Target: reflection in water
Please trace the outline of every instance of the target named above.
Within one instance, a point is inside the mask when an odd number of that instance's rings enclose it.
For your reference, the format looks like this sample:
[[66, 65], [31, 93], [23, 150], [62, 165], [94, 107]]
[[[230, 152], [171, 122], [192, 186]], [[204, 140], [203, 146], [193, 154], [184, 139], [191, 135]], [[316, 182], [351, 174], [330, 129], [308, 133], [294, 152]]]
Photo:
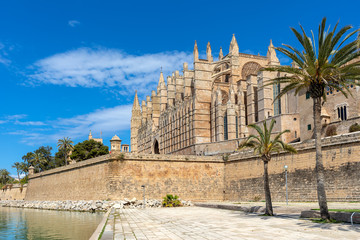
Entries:
[[65, 211], [44, 210], [32, 209], [11, 208], [7, 207], [0, 207], [0, 239], [28, 239], [32, 240], [39, 239], [89, 239], [92, 234], [95, 230], [103, 217], [104, 213], [73, 212]]

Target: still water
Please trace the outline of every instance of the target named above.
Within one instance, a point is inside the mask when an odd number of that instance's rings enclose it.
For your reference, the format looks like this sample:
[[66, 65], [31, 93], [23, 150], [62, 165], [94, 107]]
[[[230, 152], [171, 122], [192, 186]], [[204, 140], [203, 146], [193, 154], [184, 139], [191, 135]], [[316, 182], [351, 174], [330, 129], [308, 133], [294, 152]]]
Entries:
[[0, 239], [28, 239], [32, 240], [43, 239], [75, 239], [73, 240], [89, 239], [101, 221], [105, 213], [72, 212], [64, 211], [44, 210], [0, 207]]

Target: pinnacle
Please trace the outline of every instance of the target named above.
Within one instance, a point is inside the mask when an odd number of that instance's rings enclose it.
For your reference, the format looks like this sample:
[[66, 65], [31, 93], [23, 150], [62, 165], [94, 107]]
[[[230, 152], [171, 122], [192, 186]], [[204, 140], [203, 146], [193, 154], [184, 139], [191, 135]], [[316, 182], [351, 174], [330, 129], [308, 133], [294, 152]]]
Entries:
[[135, 94], [133, 106], [133, 110], [136, 109], [140, 109], [140, 106], [137, 93], [137, 89], [135, 92]]

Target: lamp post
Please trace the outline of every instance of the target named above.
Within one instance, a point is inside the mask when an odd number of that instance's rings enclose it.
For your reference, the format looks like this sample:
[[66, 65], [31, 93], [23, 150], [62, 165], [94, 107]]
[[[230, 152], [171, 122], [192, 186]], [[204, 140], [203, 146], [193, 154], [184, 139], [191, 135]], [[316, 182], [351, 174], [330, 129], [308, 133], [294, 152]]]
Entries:
[[285, 172], [285, 178], [286, 192], [286, 205], [288, 205], [288, 191], [287, 176], [287, 172], [288, 166], [286, 165], [284, 166]]
[[145, 200], [145, 185], [141, 185], [141, 187], [143, 190], [143, 208], [145, 208], [146, 201]]

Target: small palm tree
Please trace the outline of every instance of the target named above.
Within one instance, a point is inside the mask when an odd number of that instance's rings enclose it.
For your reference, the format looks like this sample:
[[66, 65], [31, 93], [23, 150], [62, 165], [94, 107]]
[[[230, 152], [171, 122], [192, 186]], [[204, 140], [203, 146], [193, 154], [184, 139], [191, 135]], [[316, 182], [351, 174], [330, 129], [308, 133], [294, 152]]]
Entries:
[[297, 153], [296, 149], [291, 146], [286, 144], [281, 140], [281, 136], [285, 133], [291, 132], [288, 129], [279, 133], [272, 139], [271, 138], [272, 131], [276, 122], [273, 118], [268, 129], [267, 126], [266, 121], [264, 121], [262, 130], [258, 125], [252, 124], [247, 126], [257, 131], [257, 135], [251, 135], [244, 141], [239, 145], [238, 150], [246, 147], [253, 148], [255, 154], [259, 154], [264, 164], [264, 185], [266, 204], [266, 209], [265, 214], [268, 215], [273, 216], [273, 212], [269, 182], [268, 171], [268, 164], [271, 159], [272, 153], [277, 152], [284, 151], [293, 153]]
[[67, 165], [67, 160], [69, 152], [73, 150], [73, 141], [68, 137], [64, 137], [63, 139], [59, 139], [58, 142], [58, 147], [59, 151], [62, 150], [64, 151], [64, 157], [65, 165]]
[[5, 185], [8, 181], [10, 178], [10, 173], [5, 169], [0, 169], [0, 174], [1, 184]]
[[[285, 48], [281, 47], [274, 48], [293, 60], [297, 67], [295, 68], [288, 66], [273, 66], [262, 69], [265, 71], [271, 71], [285, 73], [285, 77], [278, 77], [270, 80], [267, 85], [276, 84], [283, 84], [285, 85], [276, 99], [293, 90], [297, 96], [302, 91], [308, 92], [313, 100], [314, 135], [315, 139], [316, 157], [316, 165], [315, 169], [317, 180], [317, 192], [321, 215], [322, 219], [330, 219], [327, 204], [325, 185], [324, 168], [322, 159], [321, 138], [321, 111], [323, 103], [326, 101], [326, 89], [335, 89], [339, 91], [346, 97], [352, 94], [348, 86], [352, 84], [359, 85], [360, 75], [360, 61], [355, 61], [360, 55], [359, 47], [360, 39], [358, 36], [360, 28], [349, 32], [353, 26], [346, 26], [336, 32], [338, 24], [330, 31], [326, 27], [326, 18], [323, 18], [322, 22], [319, 27], [317, 41], [315, 40], [313, 32], [311, 30], [312, 39], [308, 36], [301, 25], [301, 33], [291, 27], [291, 29], [300, 43], [303, 50], [301, 51], [289, 45], [284, 44]], [[352, 37], [352, 41], [348, 42]]]
[[18, 180], [20, 184], [20, 173], [22, 172], [21, 167], [21, 163], [20, 162], [16, 162], [11, 166], [17, 170]]

